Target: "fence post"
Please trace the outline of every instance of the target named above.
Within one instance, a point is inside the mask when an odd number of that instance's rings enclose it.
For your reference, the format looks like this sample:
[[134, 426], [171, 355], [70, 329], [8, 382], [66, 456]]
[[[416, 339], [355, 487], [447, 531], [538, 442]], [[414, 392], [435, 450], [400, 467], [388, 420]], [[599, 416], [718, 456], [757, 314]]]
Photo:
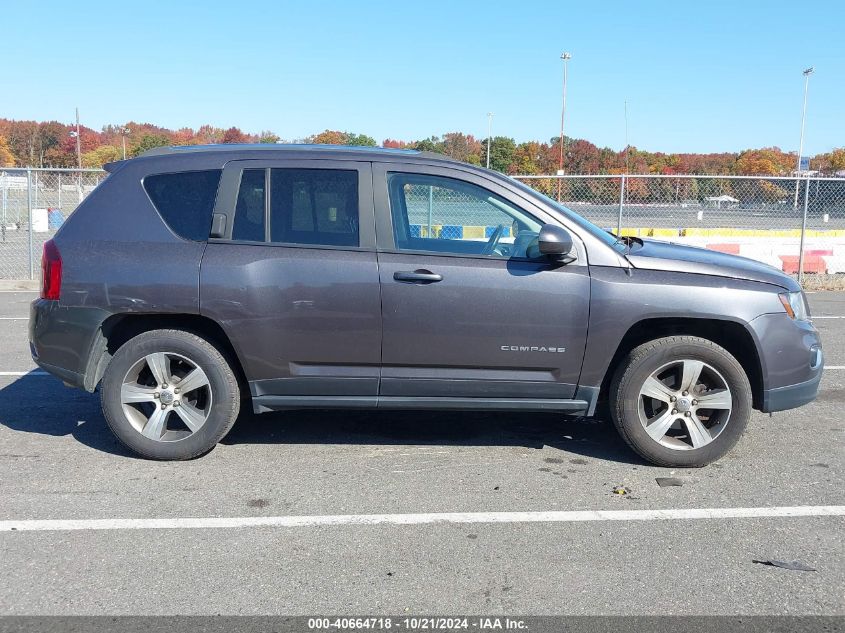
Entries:
[[61, 196], [62, 194], [62, 172], [58, 172], [58, 193], [57, 208], [60, 209], [62, 208]]
[[620, 189], [619, 209], [618, 214], [617, 237], [621, 237], [621, 232], [623, 217], [623, 209], [625, 193], [626, 183], [626, 175], [622, 173]]
[[6, 172], [0, 172], [0, 180], [2, 180], [2, 224], [0, 224], [0, 230], [2, 233], [2, 240], [5, 244], [6, 240], [7, 210], [7, 176]]
[[31, 169], [27, 168], [27, 196], [28, 220], [29, 238], [28, 236], [29, 264], [29, 276], [30, 280], [34, 280], [34, 268], [33, 245], [33, 232], [32, 203], [32, 174]]
[[[804, 250], [806, 229], [808, 210], [808, 201], [810, 180], [808, 175], [806, 180], [802, 220], [802, 225], [800, 237], [798, 268], [798, 278], [799, 284], [803, 284], [804, 274]], [[798, 185], [796, 183], [796, 190]]]
[[433, 203], [433, 186], [429, 185], [428, 206], [428, 232], [426, 237], [432, 238]]

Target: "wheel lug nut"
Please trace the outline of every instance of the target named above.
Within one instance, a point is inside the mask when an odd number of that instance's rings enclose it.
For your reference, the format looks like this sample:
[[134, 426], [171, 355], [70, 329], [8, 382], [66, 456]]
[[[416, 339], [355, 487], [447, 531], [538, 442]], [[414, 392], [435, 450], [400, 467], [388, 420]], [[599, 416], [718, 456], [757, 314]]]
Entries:
[[675, 396], [671, 396], [670, 398], [670, 402], [675, 402], [677, 398]]
[[678, 412], [678, 410], [676, 409], [672, 409], [672, 414], [677, 414]]
[[174, 388], [174, 393], [176, 394], [180, 393], [180, 389], [178, 388]]
[[163, 389], [167, 389], [168, 388], [168, 384], [167, 383], [163, 383], [162, 386]]
[[684, 413], [685, 417], [690, 417], [691, 415], [692, 414], [688, 411]]
[[692, 405], [698, 405], [698, 401], [696, 400], [692, 400]]
[[179, 400], [175, 400], [173, 403], [173, 406], [176, 407], [180, 406], [180, 402]]
[[683, 396], [687, 396], [688, 394], [688, 392], [687, 391], [683, 391], [682, 394]]
[[154, 398], [158, 399], [159, 397], [160, 399], [160, 392], [156, 391], [155, 393], [154, 391]]
[[163, 410], [167, 408], [167, 405], [163, 404], [162, 403], [161, 408]]

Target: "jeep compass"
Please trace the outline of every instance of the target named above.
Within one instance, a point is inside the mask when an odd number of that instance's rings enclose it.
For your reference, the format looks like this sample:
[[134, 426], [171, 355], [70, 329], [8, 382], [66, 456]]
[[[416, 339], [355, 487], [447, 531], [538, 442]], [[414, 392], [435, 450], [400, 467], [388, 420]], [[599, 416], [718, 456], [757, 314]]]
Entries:
[[329, 146], [231, 145], [161, 148], [105, 167], [110, 173], [44, 246], [41, 297], [32, 303], [29, 330], [32, 355], [38, 365], [72, 386], [100, 392], [106, 422], [121, 442], [140, 455], [155, 459], [188, 459], [207, 453], [227, 434], [244, 404], [256, 413], [303, 408], [344, 408], [539, 411], [591, 416], [606, 411], [630, 448], [657, 465], [702, 467], [728, 452], [743, 434], [753, 409], [768, 413], [797, 407], [815, 399], [823, 367], [822, 347], [797, 281], [769, 266], [741, 257], [658, 241], [616, 237], [532, 189], [506, 176], [429, 153]]

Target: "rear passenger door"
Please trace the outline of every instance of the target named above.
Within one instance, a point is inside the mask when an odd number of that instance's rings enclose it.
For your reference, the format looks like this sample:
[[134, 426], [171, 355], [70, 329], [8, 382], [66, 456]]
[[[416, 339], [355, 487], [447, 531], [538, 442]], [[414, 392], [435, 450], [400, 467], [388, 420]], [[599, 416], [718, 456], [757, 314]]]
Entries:
[[257, 408], [264, 403], [275, 409], [287, 402], [307, 405], [312, 398], [324, 405], [374, 404], [378, 389], [381, 340], [381, 324], [378, 268], [376, 260], [370, 164], [350, 161], [302, 160], [253, 161], [233, 161], [225, 167], [215, 208], [215, 224], [220, 236], [211, 238], [203, 258], [200, 279], [201, 313], [221, 324], [241, 359]]

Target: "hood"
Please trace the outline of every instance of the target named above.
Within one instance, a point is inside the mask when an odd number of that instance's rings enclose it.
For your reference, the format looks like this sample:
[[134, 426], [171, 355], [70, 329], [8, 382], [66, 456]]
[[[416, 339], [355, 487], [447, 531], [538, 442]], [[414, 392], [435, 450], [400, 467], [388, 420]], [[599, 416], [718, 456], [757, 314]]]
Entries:
[[750, 259], [697, 247], [646, 239], [642, 239], [641, 243], [634, 240], [627, 258], [635, 268], [707, 275], [748, 280], [777, 285], [791, 291], [801, 290], [797, 281], [772, 266]]

